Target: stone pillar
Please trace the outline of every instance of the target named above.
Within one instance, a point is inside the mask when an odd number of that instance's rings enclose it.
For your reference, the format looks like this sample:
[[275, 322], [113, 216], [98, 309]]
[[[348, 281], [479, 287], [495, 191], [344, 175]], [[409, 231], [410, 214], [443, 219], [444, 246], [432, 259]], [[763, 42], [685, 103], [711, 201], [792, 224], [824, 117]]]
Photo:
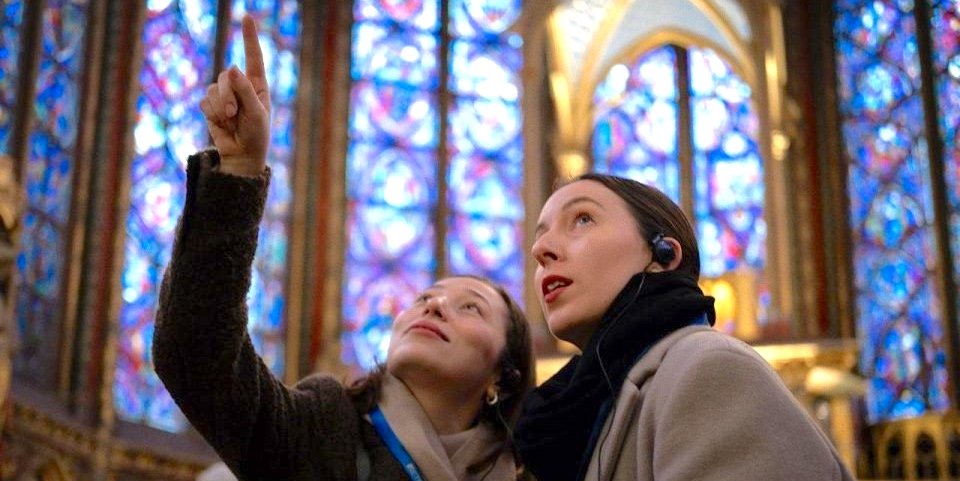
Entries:
[[22, 193], [15, 179], [14, 166], [14, 159], [8, 155], [0, 154], [0, 431], [3, 427], [6, 416], [12, 372], [11, 358], [15, 347], [16, 333], [12, 320], [13, 310], [14, 278], [15, 269], [14, 264], [17, 251], [16, 242], [22, 204]]

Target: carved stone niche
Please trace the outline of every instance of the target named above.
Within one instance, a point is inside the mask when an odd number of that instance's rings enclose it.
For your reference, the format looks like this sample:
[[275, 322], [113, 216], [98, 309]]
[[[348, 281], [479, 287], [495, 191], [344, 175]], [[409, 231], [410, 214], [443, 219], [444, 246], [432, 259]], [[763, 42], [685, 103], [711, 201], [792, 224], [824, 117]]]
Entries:
[[915, 480], [951, 480], [960, 479], [960, 414], [954, 411], [949, 411], [942, 413], [935, 413], [909, 419], [885, 422], [871, 427], [875, 445], [875, 474], [880, 478]]
[[11, 417], [4, 431], [0, 456], [0, 480], [22, 481], [49, 480], [83, 481], [90, 480], [124, 481], [193, 481], [210, 462], [201, 463], [196, 460], [183, 460], [154, 448], [134, 444], [118, 437], [111, 437], [103, 431], [77, 424], [18, 402], [12, 403]]
[[0, 479], [15, 481], [69, 481], [89, 479], [90, 467], [86, 460], [79, 456], [72, 455], [51, 443], [29, 437], [24, 437], [17, 433], [5, 432], [3, 440], [4, 452], [0, 467]]

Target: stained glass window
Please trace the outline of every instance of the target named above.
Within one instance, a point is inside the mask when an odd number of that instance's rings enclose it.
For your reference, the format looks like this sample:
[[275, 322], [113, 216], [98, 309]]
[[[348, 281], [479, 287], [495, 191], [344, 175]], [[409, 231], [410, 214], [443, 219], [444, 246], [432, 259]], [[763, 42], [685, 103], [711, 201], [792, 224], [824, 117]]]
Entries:
[[242, 37], [240, 23], [244, 13], [250, 13], [257, 21], [261, 47], [271, 93], [271, 143], [268, 158], [272, 173], [267, 202], [259, 236], [251, 286], [248, 297], [249, 313], [249, 331], [257, 351], [275, 375], [282, 376], [284, 369], [284, 285], [286, 274], [288, 229], [292, 199], [290, 174], [294, 143], [294, 102], [296, 98], [299, 74], [300, 22], [299, 6], [297, 0], [287, 0], [248, 2], [244, 0], [235, 0], [232, 10], [232, 28], [227, 53], [227, 63], [245, 68]]
[[[143, 37], [145, 48], [144, 63], [139, 76], [142, 87], [137, 103], [137, 121], [134, 133], [136, 152], [131, 174], [131, 207], [128, 215], [122, 288], [123, 305], [121, 310], [118, 361], [113, 393], [119, 417], [170, 431], [184, 430], [186, 423], [154, 373], [150, 356], [154, 314], [160, 279], [168, 261], [177, 219], [183, 207], [185, 163], [189, 155], [208, 145], [207, 129], [198, 105], [213, 78], [217, 1], [208, 0], [183, 3], [149, 2]], [[272, 97], [272, 139], [269, 160], [273, 173], [248, 300], [251, 337], [258, 351], [276, 375], [281, 376], [284, 368], [283, 291], [287, 250], [286, 235], [291, 201], [290, 168], [293, 146], [293, 104], [297, 89], [300, 24], [298, 4], [295, 0], [256, 2], [255, 8], [240, 0], [232, 6], [226, 60], [243, 68], [243, 45], [238, 23], [245, 12], [256, 18]]]
[[476, 274], [485, 276], [505, 286], [516, 299], [522, 299], [523, 272], [522, 222], [524, 215], [521, 193], [523, 180], [522, 127], [520, 99], [522, 86], [519, 72], [522, 65], [520, 34], [507, 31], [516, 22], [521, 10], [519, 1], [479, 1], [451, 0], [449, 4], [451, 21], [450, 74], [448, 87], [454, 98], [448, 117], [448, 150], [449, 168], [447, 174], [449, 219], [446, 243], [448, 263], [452, 274]]
[[931, 22], [933, 45], [933, 61], [935, 73], [941, 135], [944, 141], [944, 165], [950, 214], [949, 223], [951, 233], [954, 270], [956, 277], [956, 284], [960, 285], [960, 243], [960, 0], [932, 0]]
[[[764, 308], [770, 299], [761, 280], [765, 262], [766, 225], [764, 219], [764, 174], [758, 141], [758, 118], [752, 102], [751, 89], [715, 51], [704, 48], [685, 48], [665, 45], [645, 52], [630, 62], [613, 65], [593, 92], [594, 125], [592, 148], [595, 171], [631, 178], [658, 188], [682, 206], [684, 185], [692, 192], [693, 218], [700, 246], [701, 272], [708, 281], [733, 273], [738, 279], [733, 284], [749, 286], [737, 291], [740, 306], [758, 306], [751, 310], [719, 309], [731, 313], [730, 319], [720, 319], [718, 326], [731, 333], [746, 334], [736, 325], [742, 321], [761, 326], [766, 321]], [[685, 173], [681, 157], [682, 146], [692, 153], [692, 170]], [[681, 108], [689, 105], [690, 125], [681, 125]], [[681, 146], [682, 138], [691, 138], [691, 145]], [[743, 302], [743, 296], [756, 297], [750, 302]]]
[[[408, 1], [357, 0], [354, 9], [351, 109], [349, 120], [350, 142], [347, 157], [347, 246], [343, 288], [343, 355], [345, 363], [367, 369], [384, 359], [392, 320], [420, 289], [427, 287], [437, 277], [436, 243], [442, 239], [450, 272], [489, 275], [519, 296], [522, 286], [520, 224], [523, 214], [520, 192], [522, 172], [519, 99], [520, 38], [509, 30], [520, 13], [520, 1], [448, 1], [450, 45], [440, 45], [440, 6], [436, 0]], [[447, 170], [442, 177], [448, 196], [437, 199], [440, 120], [447, 122]], [[438, 203], [444, 201], [449, 213], [447, 232], [437, 231]], [[440, 49], [448, 49], [448, 85], [440, 86]], [[451, 93], [452, 101], [443, 120], [439, 100], [442, 87]]]
[[183, 3], [149, 2], [142, 40], [145, 49], [143, 64], [139, 74], [141, 89], [136, 105], [137, 116], [134, 131], [135, 154], [131, 172], [131, 206], [126, 219], [125, 263], [121, 281], [122, 307], [120, 313], [118, 340], [119, 346], [113, 391], [115, 408], [120, 418], [171, 431], [179, 431], [186, 427], [185, 420], [153, 371], [151, 357], [155, 307], [162, 274], [168, 262], [178, 215], [182, 211], [185, 194], [185, 170], [187, 157], [208, 144], [206, 125], [198, 106], [213, 75], [216, 19], [216, 0]]
[[595, 118], [592, 145], [595, 170], [631, 178], [658, 187], [675, 201], [680, 202], [681, 180], [678, 146], [678, 95], [676, 50], [670, 46], [664, 46], [641, 55], [632, 65], [617, 64], [613, 66], [595, 90], [594, 99]]
[[923, 130], [920, 67], [917, 51], [917, 31], [912, 2], [840, 0], [835, 3], [836, 17], [834, 28], [838, 58], [838, 84], [848, 176], [849, 210], [853, 241], [857, 328], [861, 341], [861, 370], [869, 380], [867, 398], [868, 418], [872, 422], [908, 417], [948, 408], [943, 322], [934, 276], [936, 253], [926, 134]]
[[766, 224], [763, 216], [764, 194], [763, 168], [758, 143], [758, 119], [752, 104], [750, 87], [740, 79], [718, 55], [709, 49], [694, 48], [689, 51], [691, 108], [694, 155], [694, 218], [700, 247], [702, 272], [704, 276], [714, 277], [743, 268], [759, 271], [763, 269], [765, 258]]
[[16, 313], [20, 345], [15, 363], [19, 371], [28, 373], [39, 385], [53, 387], [60, 339], [58, 335], [66, 252], [67, 232], [71, 204], [74, 151], [79, 123], [85, 38], [88, 1], [49, 0], [42, 12], [39, 65], [36, 81], [36, 94], [29, 134], [27, 160], [23, 176], [27, 194], [20, 251], [16, 260], [19, 278]]
[[20, 34], [23, 12], [23, 2], [15, 0], [0, 0], [0, 153], [9, 153], [9, 137], [12, 126], [17, 91], [18, 73], [18, 65], [21, 47]]
[[437, 204], [438, 93], [439, 73], [438, 69], [439, 13], [436, 0], [393, 2], [358, 0], [355, 5], [354, 15], [350, 139], [347, 161], [347, 245], [343, 292], [343, 356], [346, 363], [368, 369], [381, 360], [389, 341], [390, 324], [401, 308], [413, 300], [415, 293], [431, 283], [435, 265], [433, 245], [436, 237], [433, 222]]
[[[153, 317], [160, 279], [169, 259], [177, 217], [183, 208], [186, 157], [208, 144], [206, 125], [198, 106], [214, 74], [213, 51], [216, 45], [216, 0], [177, 4], [166, 2], [149, 3], [143, 38], [146, 53], [140, 75], [141, 92], [137, 102], [137, 122], [134, 132], [136, 151], [131, 177], [131, 207], [127, 219], [126, 261], [122, 281], [123, 306], [120, 317], [120, 346], [114, 390], [115, 407], [122, 418], [171, 431], [180, 431], [187, 425], [153, 371], [150, 350], [153, 334]], [[290, 166], [293, 148], [293, 102], [296, 97], [300, 31], [300, 14], [296, 0], [256, 2], [254, 7], [240, 0], [233, 3], [226, 62], [243, 67], [243, 41], [238, 27], [245, 12], [256, 18], [272, 97], [270, 163], [273, 173], [268, 201], [263, 220], [248, 301], [251, 337], [260, 355], [277, 376], [283, 375], [283, 317], [284, 309], [283, 284], [286, 273], [287, 250], [286, 235], [291, 201]]]

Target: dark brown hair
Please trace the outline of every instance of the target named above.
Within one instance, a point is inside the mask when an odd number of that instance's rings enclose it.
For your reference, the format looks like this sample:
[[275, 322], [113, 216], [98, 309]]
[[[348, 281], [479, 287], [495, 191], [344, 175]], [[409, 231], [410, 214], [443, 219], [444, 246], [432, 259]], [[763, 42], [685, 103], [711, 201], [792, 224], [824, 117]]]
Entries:
[[[498, 284], [484, 277], [469, 275], [459, 275], [454, 277], [469, 278], [483, 282], [496, 290], [507, 306], [508, 314], [508, 324], [506, 332], [506, 345], [500, 359], [499, 402], [492, 406], [484, 403], [479, 417], [480, 421], [486, 422], [495, 428], [507, 430], [511, 429], [519, 417], [521, 404], [526, 394], [534, 388], [535, 378], [533, 345], [528, 322], [523, 311], [504, 288]], [[379, 399], [385, 368], [383, 364], [350, 384], [347, 391], [358, 411], [364, 413], [371, 411], [376, 405]]]
[[677, 239], [682, 249], [682, 259], [676, 270], [688, 273], [698, 279], [700, 272], [700, 259], [697, 241], [692, 225], [680, 207], [661, 191], [655, 188], [630, 179], [606, 174], [586, 173], [570, 181], [590, 180], [600, 183], [625, 201], [637, 223], [641, 235], [650, 245], [657, 234]]

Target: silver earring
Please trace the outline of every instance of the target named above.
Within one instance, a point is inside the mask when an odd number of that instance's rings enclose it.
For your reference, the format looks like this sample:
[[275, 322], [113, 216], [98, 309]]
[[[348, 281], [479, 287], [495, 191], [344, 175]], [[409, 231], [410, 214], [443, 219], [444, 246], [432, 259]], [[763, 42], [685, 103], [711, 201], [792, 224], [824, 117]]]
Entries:
[[491, 406], [495, 405], [499, 401], [498, 392], [494, 391], [492, 395], [492, 396], [488, 394], [486, 397], [486, 403]]

